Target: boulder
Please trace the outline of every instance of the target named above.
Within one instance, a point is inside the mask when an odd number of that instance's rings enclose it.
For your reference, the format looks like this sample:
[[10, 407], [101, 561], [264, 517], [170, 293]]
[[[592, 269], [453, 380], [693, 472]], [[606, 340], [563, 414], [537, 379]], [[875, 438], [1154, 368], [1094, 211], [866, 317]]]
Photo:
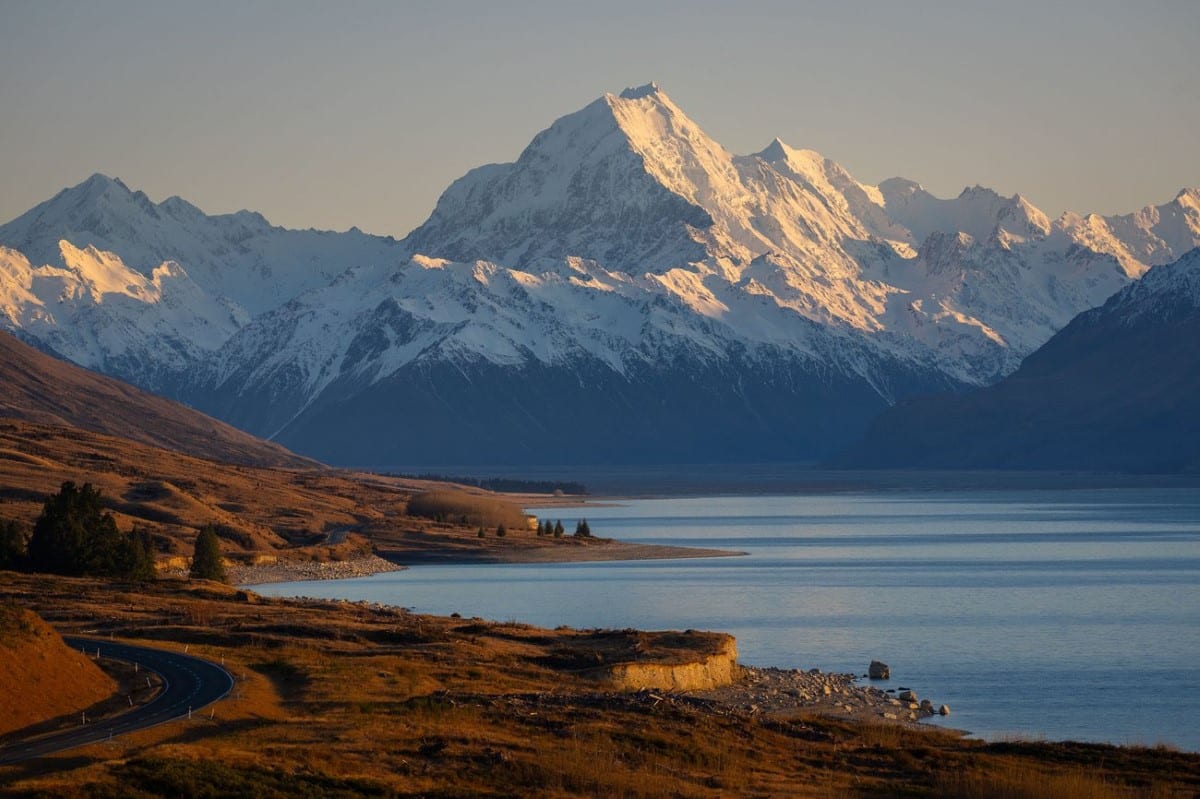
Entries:
[[898, 698], [904, 701], [913, 702], [917, 701], [918, 699], [916, 692], [908, 689], [904, 689], [898, 694]]
[[950, 713], [950, 709], [948, 705], [942, 704], [938, 709], [938, 714], [942, 716], [948, 716]]
[[869, 666], [868, 675], [870, 679], [886, 680], [890, 678], [890, 669], [888, 665], [880, 661], [872, 660]]

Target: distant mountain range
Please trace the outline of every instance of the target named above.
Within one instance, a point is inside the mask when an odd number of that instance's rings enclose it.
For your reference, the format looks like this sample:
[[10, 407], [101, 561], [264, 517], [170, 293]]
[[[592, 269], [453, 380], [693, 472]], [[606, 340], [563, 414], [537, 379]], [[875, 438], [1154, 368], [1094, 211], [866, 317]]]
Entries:
[[1101, 307], [1084, 312], [1027, 359], [1018, 370], [995, 385], [961, 395], [903, 401], [877, 418], [863, 441], [837, 461], [843, 466], [998, 469], [1022, 468], [1159, 472], [1200, 471], [1200, 249], [1175, 263], [1153, 268], [1144, 278], [1119, 292]]
[[429, 219], [402, 241], [362, 234], [283, 230], [248, 212], [209, 217], [177, 197], [155, 203], [116, 180], [96, 174], [0, 228], [0, 324], [47, 351], [178, 399], [243, 428], [330, 463], [375, 466], [469, 463], [660, 463], [822, 458], [860, 438], [872, 416], [905, 397], [986, 386], [1010, 373], [1073, 317], [1200, 244], [1200, 192], [1186, 189], [1170, 202], [1116, 218], [1067, 214], [1053, 221], [1018, 195], [1008, 199], [978, 186], [946, 201], [901, 178], [867, 186], [821, 155], [773, 141], [759, 153], [735, 157], [708, 136], [654, 84], [602, 97], [539, 133], [515, 162], [476, 168], [447, 188]]

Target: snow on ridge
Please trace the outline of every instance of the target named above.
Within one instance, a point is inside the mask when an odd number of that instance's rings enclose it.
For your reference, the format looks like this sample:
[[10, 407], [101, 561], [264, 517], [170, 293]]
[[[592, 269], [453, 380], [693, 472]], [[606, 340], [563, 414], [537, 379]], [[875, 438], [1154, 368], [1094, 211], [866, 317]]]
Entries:
[[652, 82], [638, 87], [627, 88], [622, 91], [619, 96], [623, 99], [635, 100], [647, 97], [657, 93], [660, 91], [659, 87], [656, 82]]
[[[0, 288], [6, 319], [107, 369], [132, 346], [139, 358], [179, 371], [190, 364], [213, 387], [239, 382], [235, 391], [268, 385], [297, 395], [300, 409], [338, 382], [372, 383], [419, 359], [476, 357], [507, 366], [591, 358], [624, 375], [632, 363], [667, 362], [683, 351], [719, 360], [734, 352], [809, 359], [831, 370], [858, 373], [886, 396], [888, 380], [876, 364], [890, 360], [922, 365], [963, 382], [985, 383], [1010, 370], [1079, 311], [1098, 304], [1151, 266], [1200, 241], [1200, 194], [1184, 190], [1171, 203], [1108, 219], [1067, 215], [1052, 223], [1024, 197], [972, 186], [953, 199], [936, 198], [915, 182], [897, 178], [870, 187], [816, 151], [792, 148], [777, 138], [756, 154], [736, 156], [710, 137], [654, 83], [597, 99], [540, 132], [514, 162], [474, 168], [445, 190], [429, 219], [401, 243], [353, 232], [286, 231], [251, 211], [210, 217], [177, 196], [157, 204], [116, 180], [97, 174], [0, 228], [0, 241], [31, 257], [25, 261], [0, 249]], [[65, 310], [44, 302], [33, 290], [36, 280], [56, 291], [81, 292]]]
[[272, 226], [258, 213], [247, 211], [210, 217], [177, 196], [155, 204], [143, 192], [130, 190], [122, 181], [97, 173], [78, 185], [68, 188], [0, 228], [0, 243], [24, 252], [34, 263], [61, 264], [61, 239], [82, 250], [89, 246], [117, 254], [127, 266], [148, 276], [163, 261], [177, 261], [206, 292], [238, 305], [249, 316], [277, 306], [300, 293], [328, 282], [351, 266], [395, 260], [396, 242], [359, 233], [334, 234], [317, 231], [292, 231]]

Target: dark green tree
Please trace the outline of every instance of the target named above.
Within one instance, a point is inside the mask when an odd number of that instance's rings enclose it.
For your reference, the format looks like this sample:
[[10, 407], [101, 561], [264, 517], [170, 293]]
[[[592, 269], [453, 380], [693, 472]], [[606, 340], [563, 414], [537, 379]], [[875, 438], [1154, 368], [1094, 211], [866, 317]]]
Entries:
[[486, 537], [486, 533], [484, 527], [481, 525], [478, 529], [477, 533], [477, 537], [482, 538]]
[[0, 570], [18, 571], [25, 568], [27, 559], [27, 538], [24, 525], [15, 520], [0, 521]]
[[584, 519], [577, 522], [575, 533], [574, 532], [575, 537], [591, 537], [590, 527], [586, 519]]
[[503, 523], [498, 524], [496, 531], [496, 536], [501, 538], [506, 536], [507, 531]]
[[561, 520], [557, 520], [553, 529], [553, 534], [555, 538], [561, 538], [565, 531], [565, 529], [562, 524]]
[[28, 553], [30, 570], [76, 576], [88, 575], [103, 576], [128, 576], [129, 558], [128, 539], [119, 532], [112, 514], [103, 509], [101, 493], [88, 482], [78, 488], [72, 480], [63, 483], [59, 492], [47, 498], [29, 540]]
[[540, 537], [545, 535], [546, 533], [545, 525], [543, 521], [539, 519], [536, 530], [536, 535]]
[[197, 536], [190, 572], [190, 577], [221, 582], [226, 582], [227, 578], [221, 556], [216, 524], [208, 523], [201, 528]]
[[149, 531], [142, 527], [135, 527], [127, 538], [127, 576], [134, 580], [145, 582], [154, 580], [157, 576], [155, 561], [153, 540]]

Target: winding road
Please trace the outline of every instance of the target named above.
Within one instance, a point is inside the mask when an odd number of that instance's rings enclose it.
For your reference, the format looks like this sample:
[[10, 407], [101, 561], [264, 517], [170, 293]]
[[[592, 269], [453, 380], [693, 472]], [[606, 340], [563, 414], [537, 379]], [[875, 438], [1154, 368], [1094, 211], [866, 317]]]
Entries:
[[64, 641], [71, 647], [92, 653], [98, 650], [102, 657], [134, 663], [159, 675], [163, 679], [164, 690], [150, 702], [108, 719], [29, 740], [12, 742], [0, 748], [0, 765], [10, 764], [59, 752], [80, 746], [108, 740], [113, 737], [182, 718], [226, 696], [234, 686], [233, 677], [222, 667], [212, 662], [185, 654], [88, 638], [64, 637]]

